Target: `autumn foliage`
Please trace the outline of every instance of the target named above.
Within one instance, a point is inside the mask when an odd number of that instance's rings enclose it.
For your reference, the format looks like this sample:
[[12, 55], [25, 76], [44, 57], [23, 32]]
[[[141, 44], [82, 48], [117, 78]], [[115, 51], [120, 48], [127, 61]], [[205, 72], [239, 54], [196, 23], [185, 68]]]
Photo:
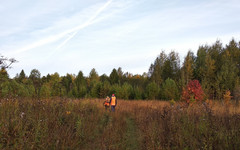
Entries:
[[191, 80], [183, 90], [182, 93], [182, 100], [184, 100], [188, 103], [190, 103], [192, 101], [202, 101], [204, 97], [204, 93], [200, 84], [198, 80]]

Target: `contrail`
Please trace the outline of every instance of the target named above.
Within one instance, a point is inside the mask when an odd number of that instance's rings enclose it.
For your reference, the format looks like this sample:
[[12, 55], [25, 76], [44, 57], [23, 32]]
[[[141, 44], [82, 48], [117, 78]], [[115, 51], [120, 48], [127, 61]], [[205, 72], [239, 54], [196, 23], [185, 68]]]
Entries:
[[103, 10], [107, 8], [107, 7], [112, 1], [113, 0], [109, 0], [106, 4], [105, 2], [105, 5], [98, 10], [95, 14], [95, 15], [90, 18], [83, 26], [75, 28], [74, 31], [77, 30], [76, 32], [75, 32], [68, 38], [56, 48], [56, 50], [61, 48], [62, 47], [70, 40], [77, 34], [79, 30], [84, 28], [92, 24], [92, 22]]
[[79, 32], [77, 31], [75, 32], [70, 36], [56, 48], [56, 50], [60, 49], [62, 47], [71, 39]]
[[67, 30], [63, 32], [38, 41], [30, 45], [17, 50], [13, 53], [16, 54], [20, 53], [25, 52], [34, 48], [54, 42], [72, 33], [73, 34], [69, 37], [63, 42], [59, 45], [57, 47], [55, 50], [55, 52], [62, 47], [71, 39], [76, 35], [78, 31], [92, 24], [94, 22], [92, 22], [103, 10], [107, 8], [107, 6], [113, 1], [111, 0], [110, 0], [104, 4], [101, 8], [99, 8], [95, 14], [83, 24], [82, 24], [71, 29]]

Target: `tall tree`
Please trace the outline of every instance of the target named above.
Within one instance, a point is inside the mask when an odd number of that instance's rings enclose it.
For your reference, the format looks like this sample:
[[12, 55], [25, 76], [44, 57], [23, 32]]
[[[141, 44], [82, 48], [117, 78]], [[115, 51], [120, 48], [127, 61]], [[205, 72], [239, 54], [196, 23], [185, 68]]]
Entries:
[[116, 69], [114, 68], [111, 73], [109, 79], [110, 77], [110, 82], [112, 85], [115, 84], [119, 84], [119, 75]]
[[185, 57], [182, 69], [183, 75], [182, 73], [184, 81], [185, 83], [183, 84], [186, 84], [191, 80], [194, 78], [194, 63], [195, 59], [194, 55], [192, 51], [188, 51], [187, 56]]
[[120, 66], [117, 70], [117, 71], [119, 78], [119, 82], [121, 85], [124, 81], [123, 80], [123, 76], [124, 74], [121, 67]]
[[238, 77], [238, 71], [239, 71], [236, 65], [236, 63], [234, 63], [232, 58], [231, 57], [230, 52], [227, 50], [225, 50], [223, 54], [223, 60], [225, 60], [222, 65], [220, 69], [220, 71], [218, 71], [216, 78], [216, 84], [215, 82], [217, 89], [217, 95], [218, 99], [222, 98], [223, 93], [227, 90], [229, 90], [233, 91], [233, 90], [235, 86], [235, 82]]
[[223, 47], [221, 42], [218, 40], [210, 47], [209, 46], [208, 52], [213, 60], [215, 60], [216, 64], [216, 70], [219, 70], [221, 68], [222, 64], [223, 61], [224, 63], [224, 60], [222, 60]]
[[99, 82], [100, 79], [98, 74], [95, 69], [96, 68], [94, 68], [90, 71], [89, 76], [87, 79], [87, 84], [88, 90], [90, 95], [94, 95], [94, 97], [97, 97], [97, 94], [95, 94], [96, 88], [100, 87], [99, 86], [98, 84], [98, 87], [96, 87], [98, 82]]
[[67, 94], [69, 94], [69, 93], [73, 87], [73, 82], [72, 75], [68, 74], [62, 78], [62, 84], [66, 89]]
[[60, 76], [57, 72], [51, 75], [49, 76], [51, 76], [51, 80], [48, 82], [50, 82], [51, 90], [51, 96], [58, 97], [58, 96], [62, 96], [65, 90], [62, 84], [61, 85], [61, 80]]
[[79, 71], [78, 75], [77, 75], [75, 80], [74, 83], [76, 85], [77, 93], [77, 97], [79, 98], [83, 98], [85, 96], [87, 88], [86, 90], [86, 86], [87, 87], [85, 78], [84, 77], [82, 71]]
[[196, 63], [195, 75], [196, 79], [197, 79], [201, 82], [203, 78], [205, 73], [206, 64], [205, 60], [206, 62], [206, 56], [208, 52], [208, 48], [209, 49], [207, 45], [205, 46], [201, 46], [198, 48], [196, 60], [195, 65]]
[[151, 80], [151, 81], [155, 82], [159, 87], [163, 81], [162, 75], [163, 73], [163, 68], [165, 63], [167, 59], [167, 56], [164, 51], [162, 51], [159, 56], [158, 56], [154, 62], [154, 64], [151, 64], [150, 69], [149, 67], [149, 71], [148, 73]]
[[24, 81], [24, 79], [25, 81], [27, 77], [23, 69], [22, 69], [19, 75], [18, 80], [19, 82], [23, 83]]
[[164, 63], [162, 76], [163, 80], [167, 80], [165, 79], [169, 78], [176, 80], [179, 76], [180, 70], [180, 60], [177, 52], [176, 54], [173, 50], [172, 52], [170, 52]]
[[215, 73], [216, 75], [216, 69], [215, 60], [212, 59], [209, 53], [208, 53], [205, 59], [205, 68], [203, 68], [203, 74], [204, 72], [202, 79], [202, 86], [205, 92], [209, 97], [209, 98], [213, 99], [215, 96], [215, 91], [214, 86], [216, 82]]
[[38, 96], [39, 96], [39, 92], [41, 87], [41, 74], [39, 70], [35, 69], [33, 69], [30, 73], [29, 78], [33, 83], [35, 90], [35, 95]]

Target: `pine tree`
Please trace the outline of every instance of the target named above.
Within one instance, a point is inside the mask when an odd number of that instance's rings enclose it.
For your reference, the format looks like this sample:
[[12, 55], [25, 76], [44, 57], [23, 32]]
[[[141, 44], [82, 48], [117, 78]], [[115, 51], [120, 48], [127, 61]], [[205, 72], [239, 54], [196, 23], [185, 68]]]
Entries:
[[151, 80], [151, 81], [155, 82], [159, 87], [163, 81], [164, 81], [162, 76], [163, 74], [164, 65], [167, 59], [167, 56], [164, 51], [162, 51], [159, 56], [158, 56], [154, 62], [154, 64], [151, 64], [150, 68], [149, 69], [149, 73], [148, 73]]
[[120, 80], [119, 79], [119, 75], [116, 69], [114, 68], [111, 73], [109, 79], [110, 79], [110, 83], [113, 85], [114, 84], [118, 84]]
[[182, 73], [185, 83], [183, 84], [186, 84], [191, 80], [194, 78], [194, 67], [195, 69], [194, 65], [195, 61], [194, 62], [195, 58], [193, 52], [189, 51], [188, 52], [186, 57], [185, 57], [182, 69], [183, 75]]
[[178, 100], [179, 98], [179, 91], [177, 86], [174, 80], [173, 80], [169, 78], [166, 80], [165, 81], [162, 87], [163, 95], [164, 99], [167, 100], [173, 100], [171, 99], [175, 100]]

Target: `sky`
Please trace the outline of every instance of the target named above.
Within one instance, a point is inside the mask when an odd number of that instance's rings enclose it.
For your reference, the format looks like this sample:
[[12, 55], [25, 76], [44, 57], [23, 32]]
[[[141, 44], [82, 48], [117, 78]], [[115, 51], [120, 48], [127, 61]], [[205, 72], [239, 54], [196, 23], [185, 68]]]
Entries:
[[189, 49], [196, 54], [199, 46], [207, 44], [210, 45], [219, 40], [226, 46], [233, 37], [236, 41], [240, 41], [240, 0], [173, 0], [169, 1], [163, 0], [39, 0], [35, 1], [29, 0], [10, 0], [6, 1], [2, 0], [0, 4], [0, 54], [9, 58], [15, 58], [19, 62], [14, 64], [8, 72], [12, 78], [23, 69], [28, 76], [32, 69], [38, 69], [43, 76], [57, 72], [62, 76], [68, 73], [77, 75], [80, 70], [87, 76], [94, 67], [99, 75], [105, 74], [109, 75], [114, 68], [122, 67], [123, 72], [129, 72], [135, 74], [141, 74], [148, 71], [149, 67], [154, 61], [159, 54], [163, 51], [167, 54], [173, 50], [178, 53], [182, 62]]

